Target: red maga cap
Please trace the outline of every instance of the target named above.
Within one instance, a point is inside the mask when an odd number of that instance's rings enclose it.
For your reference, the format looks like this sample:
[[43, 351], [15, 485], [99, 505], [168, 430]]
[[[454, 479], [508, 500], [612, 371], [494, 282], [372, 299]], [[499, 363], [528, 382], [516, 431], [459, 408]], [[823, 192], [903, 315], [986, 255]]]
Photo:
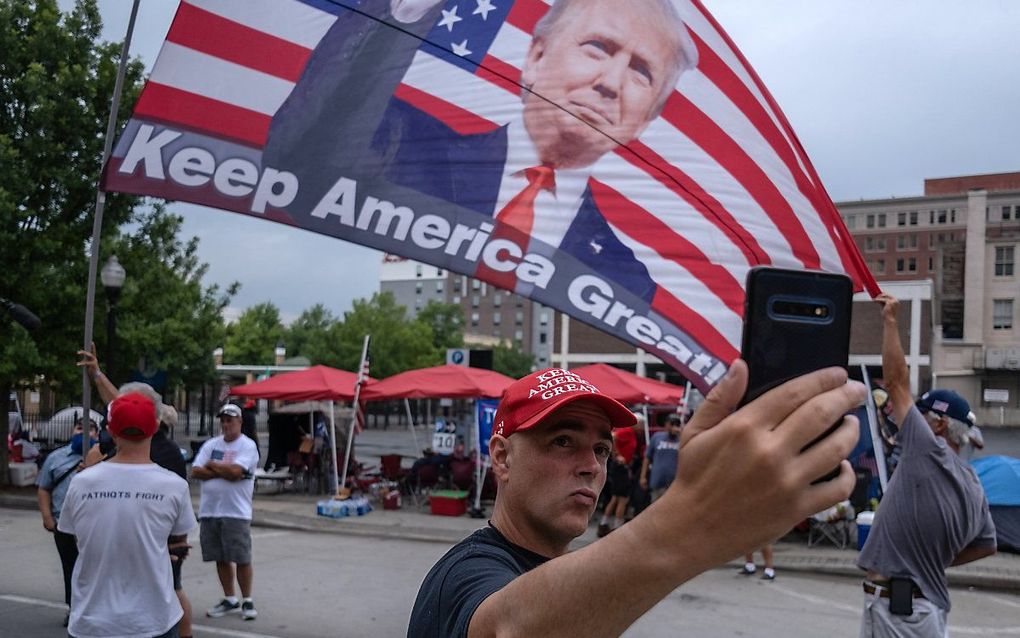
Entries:
[[493, 433], [507, 437], [519, 431], [528, 429], [538, 424], [555, 410], [575, 401], [585, 401], [593, 403], [603, 411], [614, 428], [633, 426], [636, 420], [632, 412], [615, 399], [603, 394], [592, 383], [575, 373], [560, 368], [550, 368], [530, 374], [516, 381], [505, 390], [494, 418]]
[[[109, 405], [109, 413], [108, 430], [115, 436], [136, 441], [152, 437], [157, 430], [158, 424], [154, 403], [147, 397], [141, 393], [133, 392], [118, 397]], [[136, 428], [141, 433], [124, 434], [125, 429]]]

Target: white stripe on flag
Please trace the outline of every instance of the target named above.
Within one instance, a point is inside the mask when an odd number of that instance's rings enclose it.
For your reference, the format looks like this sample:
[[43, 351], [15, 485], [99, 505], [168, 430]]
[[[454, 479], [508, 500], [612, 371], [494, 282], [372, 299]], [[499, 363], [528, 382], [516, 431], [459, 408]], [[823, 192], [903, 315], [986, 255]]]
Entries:
[[419, 51], [404, 78], [403, 83], [502, 125], [510, 121], [520, 110], [520, 97], [512, 94], [496, 85], [469, 72], [446, 62], [426, 52]]
[[[789, 145], [793, 147], [792, 142], [781, 125], [779, 117], [769, 106], [763, 95], [754, 82], [749, 72], [740, 62], [736, 54], [727, 44], [724, 39], [692, 2], [674, 0], [674, 4], [681, 18], [690, 29], [698, 35], [734, 73], [760, 104]], [[797, 154], [798, 164], [803, 172], [807, 175], [807, 171]], [[685, 86], [686, 77], [682, 75], [678, 84], [681, 87]]]
[[304, 3], [293, 0], [183, 0], [187, 3], [235, 22], [304, 47], [310, 49], [315, 48], [325, 33], [336, 20], [336, 16], [322, 11]]
[[268, 115], [273, 115], [293, 89], [294, 83], [166, 41], [149, 79], [161, 84]]

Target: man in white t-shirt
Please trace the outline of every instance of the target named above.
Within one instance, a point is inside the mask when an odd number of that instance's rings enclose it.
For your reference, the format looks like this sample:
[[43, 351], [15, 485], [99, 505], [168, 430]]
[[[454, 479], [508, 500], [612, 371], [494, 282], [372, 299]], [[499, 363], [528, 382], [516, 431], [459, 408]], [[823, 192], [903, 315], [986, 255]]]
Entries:
[[158, 426], [156, 407], [149, 398], [139, 393], [127, 393], [110, 403], [108, 430], [116, 442], [118, 453], [111, 460], [86, 469], [73, 478], [66, 494], [58, 526], [58, 530], [76, 536], [79, 554], [72, 577], [72, 598], [68, 632], [76, 638], [144, 637], [177, 638], [177, 623], [184, 613], [174, 592], [171, 565], [167, 558], [168, 548], [187, 547], [187, 534], [196, 526], [187, 481], [149, 461], [150, 441]]
[[[252, 440], [242, 434], [242, 413], [240, 407], [227, 403], [218, 411], [223, 434], [206, 442], [195, 457], [192, 467], [192, 478], [202, 481], [199, 514], [201, 525], [200, 538], [203, 562], [215, 562], [224, 597], [217, 605], [207, 611], [207, 616], [216, 618], [231, 613], [240, 613], [245, 620], [254, 620], [257, 614], [252, 597], [253, 570], [251, 562], [251, 538], [250, 527], [254, 486], [254, 474], [259, 458], [257, 446]], [[235, 572], [242, 599], [238, 600], [234, 591]]]

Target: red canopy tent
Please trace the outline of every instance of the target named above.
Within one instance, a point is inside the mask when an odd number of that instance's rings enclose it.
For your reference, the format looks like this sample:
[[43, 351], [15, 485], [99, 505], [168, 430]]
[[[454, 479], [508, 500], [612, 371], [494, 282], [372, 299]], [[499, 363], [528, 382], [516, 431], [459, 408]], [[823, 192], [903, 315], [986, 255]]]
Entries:
[[[231, 388], [231, 395], [274, 400], [300, 401], [309, 400], [338, 400], [349, 401], [353, 400], [357, 374], [325, 366], [318, 365], [302, 370], [280, 374], [265, 380], [242, 385]], [[365, 384], [375, 381], [370, 378]]]
[[441, 397], [454, 398], [500, 397], [506, 387], [513, 383], [514, 379], [494, 371], [454, 365], [445, 365], [404, 372], [394, 375], [365, 387], [361, 397], [366, 400], [380, 400]]
[[[334, 400], [354, 401], [358, 375], [354, 373], [325, 366], [318, 365], [302, 370], [280, 374], [265, 380], [242, 385], [231, 388], [231, 395], [276, 400], [296, 401], [317, 400], [329, 400], [330, 407], [331, 444], [334, 470], [333, 485], [334, 496], [339, 482], [336, 452], [336, 430], [332, 404]], [[375, 381], [369, 377], [362, 386], [365, 387]], [[348, 456], [350, 449], [350, 437], [347, 446]], [[344, 480], [347, 470], [345, 457]]]
[[686, 388], [651, 379], [602, 363], [599, 363], [570, 369], [593, 383], [600, 391], [625, 404], [643, 403], [676, 405], [682, 402]]

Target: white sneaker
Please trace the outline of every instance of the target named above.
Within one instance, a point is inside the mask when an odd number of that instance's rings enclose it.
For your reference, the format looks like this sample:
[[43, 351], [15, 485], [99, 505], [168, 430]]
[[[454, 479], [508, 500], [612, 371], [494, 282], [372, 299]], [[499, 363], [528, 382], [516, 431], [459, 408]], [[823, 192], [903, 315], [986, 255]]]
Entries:
[[257, 611], [252, 601], [246, 601], [241, 604], [241, 615], [244, 620], [254, 620], [257, 616]]

